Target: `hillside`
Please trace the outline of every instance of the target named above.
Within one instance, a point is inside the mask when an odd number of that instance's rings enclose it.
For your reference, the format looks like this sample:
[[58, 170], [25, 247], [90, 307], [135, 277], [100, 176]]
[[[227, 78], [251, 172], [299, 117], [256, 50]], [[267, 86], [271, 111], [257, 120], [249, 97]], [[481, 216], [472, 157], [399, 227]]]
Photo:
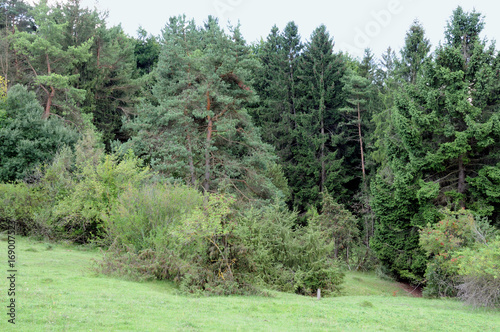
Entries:
[[[229, 330], [258, 331], [262, 330], [285, 331], [367, 330], [374, 331], [492, 331], [500, 329], [500, 312], [491, 310], [474, 310], [454, 300], [434, 300], [405, 296], [398, 284], [379, 279], [372, 274], [348, 273], [344, 287], [345, 296], [323, 299], [319, 301], [313, 298], [270, 291], [270, 296], [195, 297], [182, 295], [170, 283], [156, 282], [135, 282], [105, 277], [92, 272], [93, 260], [100, 258], [100, 251], [79, 246], [59, 244], [51, 244], [18, 237], [16, 241], [17, 250], [16, 313], [16, 331], [168, 331]], [[11, 328], [5, 317], [0, 321], [0, 330], [5, 331]]]

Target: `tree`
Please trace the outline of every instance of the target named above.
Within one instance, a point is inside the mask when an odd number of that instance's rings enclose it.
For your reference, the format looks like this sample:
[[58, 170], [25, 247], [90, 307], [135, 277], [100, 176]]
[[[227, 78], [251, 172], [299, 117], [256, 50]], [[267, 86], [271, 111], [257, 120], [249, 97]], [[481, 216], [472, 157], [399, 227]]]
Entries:
[[[300, 57], [303, 46], [298, 32], [298, 28], [294, 22], [289, 22], [282, 33], [275, 25], [266, 40], [259, 45], [256, 51], [262, 66], [256, 70], [257, 78], [255, 85], [256, 92], [260, 98], [257, 108], [253, 113], [256, 124], [262, 128], [262, 136], [264, 141], [274, 146], [285, 175], [289, 179], [293, 178], [294, 168], [297, 163], [295, 156], [297, 144], [296, 132], [297, 128], [297, 102], [298, 98], [297, 87], [299, 80], [297, 75]], [[296, 191], [293, 185], [290, 199], [293, 206], [296, 201]]]
[[29, 12], [31, 8], [29, 4], [23, 1], [15, 0], [4, 0], [0, 5], [0, 30], [5, 29], [13, 31], [16, 27], [18, 31], [34, 31], [36, 30], [34, 22]]
[[314, 216], [311, 222], [318, 224], [324, 235], [323, 236], [328, 243], [333, 242], [334, 246], [333, 258], [338, 259], [343, 258], [347, 264], [350, 264], [350, 257], [352, 248], [355, 244], [356, 240], [359, 235], [359, 230], [357, 226], [357, 222], [356, 217], [341, 204], [337, 203], [329, 193], [326, 191], [322, 193], [321, 210], [319, 215]]
[[366, 177], [365, 160], [363, 142], [362, 117], [361, 118], [362, 111], [366, 111], [366, 107], [368, 102], [369, 96], [370, 81], [366, 78], [362, 77], [351, 72], [345, 79], [344, 92], [347, 97], [347, 103], [348, 107], [342, 109], [344, 115], [346, 119], [345, 122], [345, 126], [355, 126], [357, 133], [355, 134], [347, 134], [347, 132], [345, 137], [352, 140], [354, 135], [359, 143], [360, 168], [364, 185], [366, 188]]
[[65, 31], [70, 23], [60, 19], [64, 16], [59, 7], [49, 7], [46, 0], [43, 0], [33, 8], [33, 16], [38, 28], [35, 33], [19, 32], [14, 35], [14, 46], [18, 52], [22, 54], [31, 72], [31, 83], [45, 92], [43, 117], [47, 119], [53, 112], [53, 105], [57, 108], [60, 114], [70, 113], [76, 109], [76, 104], [85, 98], [85, 91], [76, 87], [79, 76], [75, 71], [75, 67], [79, 64], [88, 61], [91, 55], [89, 50], [93, 40], [91, 39], [84, 41], [77, 45], [71, 46], [66, 44]]
[[294, 196], [293, 205], [304, 211], [308, 205], [315, 205], [319, 203], [319, 193], [329, 190], [337, 195], [338, 199], [342, 199], [345, 193], [345, 178], [341, 168], [342, 160], [337, 152], [338, 148], [332, 139], [332, 135], [337, 133], [340, 119], [338, 110], [343, 104], [342, 91], [343, 83], [341, 79], [344, 74], [345, 68], [341, 57], [333, 52], [334, 42], [323, 24], [313, 32], [310, 40], [306, 45], [301, 57], [297, 73], [299, 79], [296, 88], [300, 96], [296, 103], [296, 118], [297, 125], [293, 132], [296, 142], [293, 155], [294, 163], [288, 168]]
[[[481, 215], [496, 218], [496, 191], [483, 190], [495, 181], [496, 168], [499, 162], [498, 144], [493, 143], [499, 141], [498, 92], [498, 60], [493, 46], [488, 47], [477, 39], [471, 38], [462, 43], [454, 42], [463, 39], [449, 37], [447, 42], [436, 50], [434, 60], [426, 62], [415, 83], [406, 83], [396, 97], [392, 118], [395, 136], [388, 150], [388, 167], [379, 171], [377, 182], [372, 188], [377, 218], [376, 245], [379, 256], [399, 277], [422, 275], [422, 264], [425, 260], [417, 252], [418, 247], [416, 229], [428, 223], [435, 223], [441, 216], [439, 210], [443, 206], [455, 211], [465, 207], [476, 211]], [[481, 31], [482, 25], [476, 13], [463, 13], [458, 7], [448, 24], [447, 34], [453, 37], [453, 31]], [[419, 261], [419, 265], [402, 264], [405, 253], [415, 252], [413, 259]], [[396, 240], [397, 234], [404, 234], [403, 242]]]
[[85, 100], [81, 105], [84, 112], [92, 114], [93, 123], [102, 134], [106, 147], [110, 150], [110, 142], [116, 139], [124, 142], [129, 138], [122, 130], [122, 118], [133, 113], [137, 97], [135, 95], [140, 86], [140, 81], [134, 78], [136, 67], [134, 56], [134, 41], [125, 34], [121, 27], [106, 28], [103, 21], [100, 26], [95, 32], [94, 43], [91, 48], [92, 56], [89, 61], [82, 65], [80, 72], [80, 87], [85, 89], [87, 93]]
[[127, 36], [120, 26], [108, 27], [105, 20], [107, 14], [99, 12], [95, 9], [81, 8], [79, 0], [71, 0], [61, 8], [61, 14], [67, 23], [64, 34], [66, 47], [77, 47], [87, 40], [93, 40], [89, 49], [91, 55], [87, 61], [76, 64], [74, 70], [79, 73], [77, 87], [86, 91], [85, 99], [80, 103], [82, 112], [91, 116], [94, 125], [102, 134], [103, 140], [109, 151], [112, 140], [118, 138], [124, 142], [127, 138], [121, 130], [123, 116], [131, 113], [135, 100], [135, 93], [139, 88], [139, 82], [132, 77], [136, 74], [136, 61], [134, 56], [135, 40]]
[[357, 68], [357, 74], [362, 77], [368, 79], [370, 83], [374, 83], [376, 79], [377, 70], [377, 66], [372, 51], [368, 48], [364, 50], [364, 55], [362, 59]]
[[0, 49], [2, 50], [0, 53], [0, 66], [1, 74], [8, 82], [15, 81], [20, 78], [22, 69], [21, 61], [18, 54], [12, 47], [12, 43], [13, 35], [18, 31], [32, 32], [36, 30], [33, 18], [30, 13], [31, 9], [30, 5], [22, 1], [14, 0], [5, 0], [0, 3]]
[[396, 60], [396, 71], [403, 81], [415, 84], [417, 79], [417, 76], [421, 69], [425, 60], [428, 58], [428, 54], [430, 50], [430, 42], [425, 36], [425, 30], [418, 20], [415, 20], [406, 34], [404, 47], [401, 51], [401, 60]]
[[473, 52], [477, 42], [479, 42], [479, 35], [483, 29], [485, 24], [482, 15], [474, 10], [470, 13], [465, 13], [460, 5], [454, 11], [451, 18], [447, 23], [445, 33], [445, 37], [447, 45], [460, 49], [462, 57], [464, 60], [464, 64], [467, 64]]
[[394, 105], [394, 96], [398, 88], [396, 73], [397, 58], [394, 51], [389, 47], [383, 55], [380, 63], [380, 67], [377, 71], [377, 82], [379, 89], [380, 108], [372, 115], [373, 127], [373, 149], [369, 156], [372, 161], [375, 165], [380, 165], [385, 166], [388, 159], [387, 157], [388, 141], [394, 136], [392, 120], [392, 109]]
[[134, 53], [136, 58], [137, 68], [140, 76], [151, 73], [154, 67], [156, 66], [160, 52], [160, 45], [156, 38], [150, 35], [148, 37], [147, 31], [140, 27], [138, 31], [138, 36], [135, 40]]
[[202, 29], [197, 28], [193, 21], [186, 21], [184, 17], [172, 18], [164, 31], [162, 51], [159, 61], [155, 86], [153, 92], [160, 105], [144, 104], [139, 111], [136, 119], [128, 125], [137, 134], [130, 142], [139, 155], [144, 157], [153, 168], [174, 179], [181, 179], [192, 185], [201, 185], [204, 191], [227, 190], [236, 192], [240, 197], [249, 199], [270, 197], [276, 194], [277, 189], [266, 175], [275, 164], [270, 147], [261, 141], [258, 129], [254, 126], [244, 106], [255, 99], [255, 94], [249, 85], [251, 75], [258, 63], [241, 49], [241, 42], [237, 43], [239, 31], [235, 28], [232, 38], [224, 33], [215, 19], [210, 18]]
[[76, 141], [78, 136], [75, 131], [65, 126], [63, 122], [57, 118], [42, 119], [43, 110], [33, 93], [18, 84], [9, 89], [5, 102], [0, 101], [0, 181], [5, 182], [19, 180], [27, 177], [35, 166], [50, 162], [56, 152], [66, 146], [72, 146]]

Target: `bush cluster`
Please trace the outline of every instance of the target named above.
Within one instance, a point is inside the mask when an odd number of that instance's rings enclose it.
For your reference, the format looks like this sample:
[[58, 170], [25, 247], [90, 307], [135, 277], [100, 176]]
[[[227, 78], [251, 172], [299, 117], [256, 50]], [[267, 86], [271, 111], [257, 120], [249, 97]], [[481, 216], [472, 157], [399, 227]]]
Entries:
[[500, 285], [499, 281], [500, 273], [500, 242], [495, 229], [486, 219], [477, 217], [470, 211], [464, 209], [457, 211], [444, 211], [445, 218], [433, 225], [429, 224], [420, 231], [420, 244], [430, 257], [426, 273], [426, 286], [424, 290], [424, 295], [431, 296], [458, 296], [466, 302], [476, 306], [498, 306], [500, 298]]
[[138, 186], [147, 180], [150, 175], [147, 168], [143, 168], [139, 159], [130, 154], [122, 156], [104, 154], [103, 150], [98, 148], [98, 140], [93, 132], [89, 131], [77, 142], [74, 152], [70, 147], [65, 147], [57, 154], [49, 165], [42, 165], [31, 171], [29, 181], [4, 184], [0, 184], [0, 220], [4, 230], [7, 222], [15, 222], [19, 234], [40, 236], [52, 239], [62, 239], [69, 240], [79, 243], [85, 243], [98, 239], [103, 239], [107, 233], [104, 223], [106, 217], [118, 196], [127, 188], [131, 186]]
[[191, 187], [160, 180], [132, 154], [105, 154], [97, 136], [91, 130], [83, 135], [74, 148], [64, 147], [48, 165], [38, 167], [30, 176], [31, 181], [0, 185], [0, 224], [5, 230], [8, 222], [15, 222], [21, 233], [57, 240], [68, 240], [78, 243], [93, 243], [105, 248], [103, 259], [97, 262], [97, 269], [102, 273], [135, 279], [173, 280], [185, 292], [211, 294], [235, 294], [256, 293], [259, 289], [268, 288], [312, 296], [319, 287], [324, 294], [335, 294], [340, 290], [343, 274], [334, 254], [335, 241], [325, 235], [326, 216], [321, 223], [313, 219], [306, 225], [299, 226], [297, 213], [290, 211], [283, 202], [243, 202], [228, 194], [220, 193], [202, 193]]
[[301, 294], [312, 295], [319, 287], [326, 293], [335, 293], [339, 291], [343, 275], [336, 261], [330, 257], [332, 246], [326, 243], [319, 229], [313, 225], [294, 229], [298, 214], [290, 212], [284, 205], [277, 204], [259, 208], [248, 206], [246, 210], [233, 197], [220, 194], [202, 194], [191, 188], [183, 186], [150, 184], [142, 188], [125, 191], [118, 199], [107, 220], [109, 236], [115, 240], [99, 265], [99, 271], [110, 274], [126, 274], [133, 278], [147, 278], [173, 280], [179, 283], [181, 289], [192, 293], [231, 294], [253, 293], [262, 287]]

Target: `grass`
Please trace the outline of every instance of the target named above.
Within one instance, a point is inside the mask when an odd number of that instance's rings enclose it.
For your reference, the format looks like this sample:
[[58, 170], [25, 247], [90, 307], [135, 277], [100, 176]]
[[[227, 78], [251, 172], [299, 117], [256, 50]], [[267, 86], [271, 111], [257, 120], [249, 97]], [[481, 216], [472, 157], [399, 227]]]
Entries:
[[[500, 331], [500, 312], [491, 310], [474, 310], [454, 300], [434, 300], [391, 295], [398, 287], [394, 283], [377, 279], [373, 274], [348, 273], [344, 292], [350, 296], [324, 298], [319, 301], [313, 298], [274, 292], [271, 297], [243, 296], [219, 297], [192, 297], [178, 294], [172, 284], [161, 282], [133, 282], [101, 276], [91, 272], [91, 260], [99, 257], [99, 252], [69, 245], [44, 243], [18, 237], [17, 242], [16, 331], [235, 331], [471, 331]], [[0, 331], [13, 330], [4, 313], [0, 322]], [[3, 291], [3, 307], [7, 302], [7, 292]], [[7, 285], [7, 280], [1, 277], [3, 290]], [[6, 242], [0, 242], [5, 249]]]
[[388, 280], [384, 280], [378, 277], [372, 272], [362, 273], [364, 272], [346, 272], [343, 287], [343, 294], [347, 296], [371, 296], [376, 295], [389, 296], [408, 296], [407, 293], [394, 282]]

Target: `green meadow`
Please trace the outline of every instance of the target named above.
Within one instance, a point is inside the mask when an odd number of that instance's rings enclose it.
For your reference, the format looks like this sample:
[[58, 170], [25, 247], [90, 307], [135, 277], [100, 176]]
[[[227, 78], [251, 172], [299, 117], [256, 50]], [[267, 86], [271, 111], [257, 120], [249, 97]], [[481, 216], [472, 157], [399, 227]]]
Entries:
[[[430, 299], [411, 297], [395, 283], [377, 278], [374, 274], [347, 272], [342, 296], [318, 299], [271, 291], [265, 296], [198, 297], [180, 294], [171, 283], [159, 282], [136, 282], [107, 277], [93, 272], [93, 261], [100, 258], [99, 250], [75, 245], [47, 243], [18, 237], [16, 241], [16, 324], [8, 324], [8, 316], [4, 314], [0, 324], [0, 331], [213, 331], [500, 331], [500, 312], [489, 309], [473, 309], [455, 300], [443, 299]], [[3, 290], [4, 311], [9, 298]], [[8, 280], [3, 278], [2, 290], [8, 286]], [[6, 242], [2, 241], [4, 249]]]

